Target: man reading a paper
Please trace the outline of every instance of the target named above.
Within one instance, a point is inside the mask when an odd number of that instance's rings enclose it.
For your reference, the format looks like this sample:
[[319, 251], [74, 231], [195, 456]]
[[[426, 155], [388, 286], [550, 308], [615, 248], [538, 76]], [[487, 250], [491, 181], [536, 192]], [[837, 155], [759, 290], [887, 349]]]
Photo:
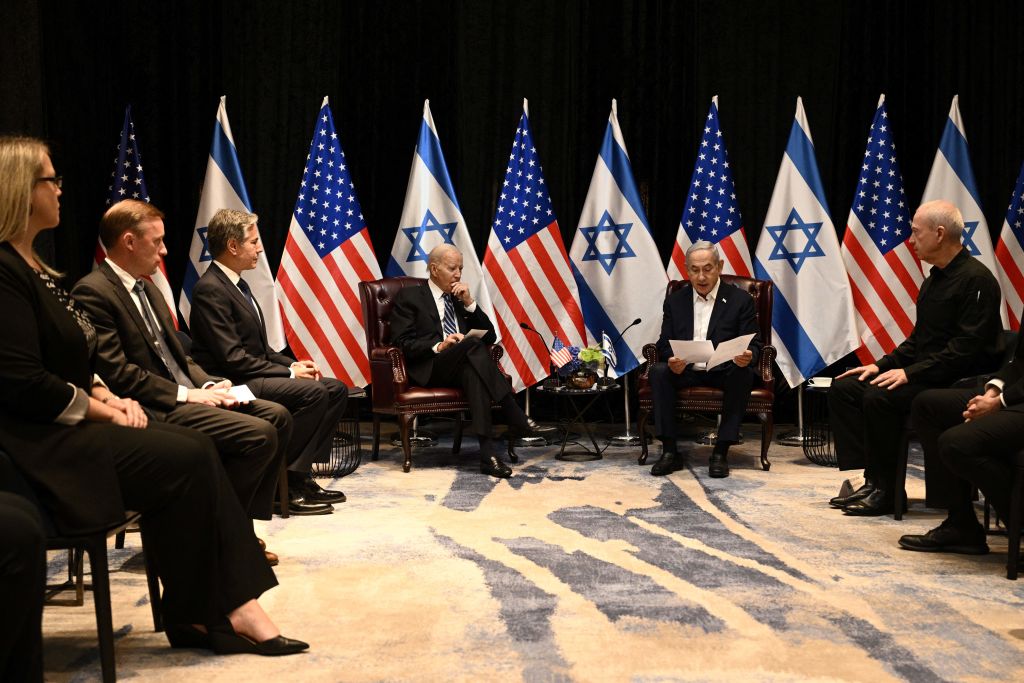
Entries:
[[653, 393], [656, 433], [663, 444], [662, 457], [652, 466], [651, 475], [665, 475], [684, 467], [686, 458], [677, 451], [674, 407], [678, 390], [689, 386], [709, 386], [724, 390], [723, 409], [717, 440], [709, 460], [709, 476], [717, 478], [728, 477], [727, 455], [729, 446], [739, 441], [740, 427], [753, 382], [755, 362], [761, 349], [753, 298], [746, 292], [719, 279], [724, 263], [715, 245], [704, 240], [692, 244], [685, 254], [688, 283], [668, 297], [664, 303], [662, 330], [657, 345], [658, 357], [668, 359], [651, 367], [649, 379]]
[[391, 341], [403, 351], [409, 376], [415, 384], [427, 387], [460, 387], [466, 395], [474, 431], [479, 439], [481, 473], [498, 478], [510, 478], [512, 469], [497, 457], [492, 441], [491, 407], [495, 402], [500, 406], [513, 436], [547, 436], [553, 431], [550, 427], [542, 427], [526, 416], [515, 401], [511, 385], [492, 360], [485, 346], [497, 340], [493, 324], [474, 299], [469, 285], [461, 280], [464, 257], [454, 245], [445, 243], [434, 247], [428, 255], [429, 279], [423, 285], [402, 288], [396, 296], [390, 318]]

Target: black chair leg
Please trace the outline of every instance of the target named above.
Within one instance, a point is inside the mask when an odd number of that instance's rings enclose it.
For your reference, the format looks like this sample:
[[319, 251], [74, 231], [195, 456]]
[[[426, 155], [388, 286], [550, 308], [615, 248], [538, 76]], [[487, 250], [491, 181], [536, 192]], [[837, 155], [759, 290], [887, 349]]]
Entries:
[[402, 444], [403, 456], [403, 471], [407, 473], [411, 471], [411, 450], [410, 435], [413, 422], [416, 416], [415, 414], [405, 414], [403, 413], [398, 415], [399, 431]]
[[894, 493], [894, 519], [898, 521], [902, 521], [904, 508], [908, 506], [905, 489], [909, 452], [910, 441], [908, 433], [905, 429], [900, 439], [897, 451], [896, 466], [893, 483]]
[[463, 413], [461, 412], [456, 413], [455, 422], [455, 429], [453, 441], [452, 453], [456, 455], [460, 453], [463, 433]]
[[162, 606], [161, 589], [159, 581], [159, 572], [152, 554], [146, 550], [146, 537], [144, 532], [140, 532], [141, 542], [143, 550], [149, 595], [154, 627], [154, 631], [158, 633], [164, 631], [162, 620]]
[[115, 539], [115, 549], [123, 549], [124, 547], [126, 532], [126, 530], [122, 530], [116, 534]]
[[373, 443], [371, 457], [373, 461], [377, 461], [379, 457], [380, 434], [381, 428], [381, 419], [379, 413], [373, 413]]
[[648, 446], [646, 432], [645, 430], [650, 413], [648, 410], [640, 409], [638, 413], [638, 433], [640, 438], [641, 448], [641, 454], [638, 459], [638, 465], [642, 465], [646, 464], [648, 456]]
[[1015, 474], [1011, 499], [1007, 531], [1008, 537], [1007, 578], [1015, 581], [1018, 577], [1018, 564], [1020, 555], [1022, 512], [1021, 508], [1022, 500], [1022, 489], [1024, 489], [1024, 463], [1019, 462]]
[[105, 537], [98, 537], [90, 540], [86, 548], [89, 557], [99, 645], [102, 679], [106, 683], [116, 681], [116, 667], [114, 653], [114, 643], [106, 541]]

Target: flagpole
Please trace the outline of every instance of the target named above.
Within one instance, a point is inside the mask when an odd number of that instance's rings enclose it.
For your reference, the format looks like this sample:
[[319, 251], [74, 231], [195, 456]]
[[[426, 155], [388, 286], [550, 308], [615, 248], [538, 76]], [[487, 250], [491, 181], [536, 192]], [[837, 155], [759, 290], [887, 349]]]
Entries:
[[631, 422], [629, 402], [629, 372], [623, 376], [623, 387], [625, 418], [625, 432], [609, 437], [609, 443], [614, 446], [623, 447], [636, 446], [640, 444], [640, 436], [631, 432], [630, 428]]
[[776, 440], [780, 445], [795, 446], [802, 446], [806, 438], [804, 427], [803, 414], [803, 396], [804, 382], [798, 386], [798, 416], [797, 430], [780, 435]]

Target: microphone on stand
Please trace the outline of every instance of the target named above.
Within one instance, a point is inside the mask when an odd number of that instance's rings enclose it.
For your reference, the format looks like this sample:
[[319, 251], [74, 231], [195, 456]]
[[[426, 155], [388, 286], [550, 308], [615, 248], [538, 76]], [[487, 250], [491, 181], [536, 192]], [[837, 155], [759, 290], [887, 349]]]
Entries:
[[[612, 349], [621, 340], [626, 332], [633, 327], [641, 323], [642, 319], [638, 317], [622, 330], [611, 345]], [[608, 379], [608, 369], [609, 363], [605, 362], [605, 367], [604, 376], [599, 381], [600, 386], [608, 386], [614, 383], [614, 379]]]
[[520, 320], [519, 325], [521, 329], [534, 333], [540, 338], [545, 347], [548, 351], [549, 359], [549, 380], [545, 380], [545, 385], [551, 387], [548, 384], [551, 378], [555, 378], [553, 385], [557, 385], [557, 370], [550, 358], [550, 354], [551, 346], [540, 332], [531, 327], [528, 323]]

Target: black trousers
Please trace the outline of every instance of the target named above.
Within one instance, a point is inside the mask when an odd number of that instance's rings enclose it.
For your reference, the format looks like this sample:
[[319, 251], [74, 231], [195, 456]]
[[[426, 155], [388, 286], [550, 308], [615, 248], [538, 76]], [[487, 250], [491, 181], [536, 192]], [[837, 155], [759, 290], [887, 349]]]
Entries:
[[[946, 507], [952, 516], [973, 515], [972, 485], [977, 486], [1004, 520], [1008, 518], [1016, 452], [1024, 445], [1024, 405], [1010, 406], [966, 423], [962, 415], [968, 401], [981, 392], [976, 389], [933, 389], [920, 394], [913, 403], [912, 419], [924, 451], [929, 491], [929, 506]], [[934, 486], [936, 492], [933, 506], [931, 490]]]
[[309, 473], [313, 462], [326, 460], [329, 455], [334, 433], [345, 409], [349, 390], [344, 383], [334, 378], [323, 378], [319, 380], [272, 377], [249, 379], [246, 383], [257, 397], [280, 404], [291, 413], [293, 420], [292, 438], [287, 450], [288, 471], [304, 474]]
[[250, 519], [239, 503], [211, 439], [198, 431], [153, 421], [147, 429], [130, 429], [107, 424], [88, 423], [77, 428], [91, 431], [111, 448], [124, 508], [140, 512], [148, 551], [152, 555], [164, 586], [163, 603], [165, 622], [173, 624], [222, 624], [226, 614], [278, 584], [256, 540]]
[[880, 483], [883, 488], [891, 488], [896, 459], [902, 456], [896, 452], [914, 398], [929, 387], [911, 383], [902, 385], [892, 390], [871, 385], [869, 380], [861, 382], [854, 375], [834, 382], [828, 394], [830, 421], [840, 470], [864, 468], [866, 478]]
[[0, 621], [0, 681], [42, 682], [43, 678], [41, 625], [46, 575], [45, 531], [35, 506], [26, 499], [11, 493], [0, 492], [0, 602], [6, 613]]
[[507, 379], [501, 373], [490, 356], [487, 346], [475, 337], [463, 341], [439, 353], [434, 359], [427, 386], [460, 388], [465, 392], [471, 417], [473, 433], [486, 438], [492, 436], [491, 402], [499, 402], [511, 393], [511, 387]]
[[685, 387], [706, 386], [723, 389], [723, 403], [722, 418], [718, 433], [721, 441], [735, 443], [739, 441], [741, 424], [751, 391], [754, 375], [750, 368], [742, 368], [731, 362], [726, 370], [708, 372], [694, 370], [688, 366], [682, 373], [676, 374], [671, 370], [666, 362], [658, 362], [650, 368], [649, 379], [653, 395], [656, 434], [660, 439], [674, 442], [677, 432], [675, 418], [675, 408], [677, 392]]
[[271, 520], [278, 464], [290, 442], [293, 426], [292, 416], [285, 407], [265, 400], [257, 400], [230, 410], [199, 404], [180, 404], [166, 414], [158, 415], [163, 421], [200, 431], [213, 439], [225, 470], [243, 508], [252, 519]]

